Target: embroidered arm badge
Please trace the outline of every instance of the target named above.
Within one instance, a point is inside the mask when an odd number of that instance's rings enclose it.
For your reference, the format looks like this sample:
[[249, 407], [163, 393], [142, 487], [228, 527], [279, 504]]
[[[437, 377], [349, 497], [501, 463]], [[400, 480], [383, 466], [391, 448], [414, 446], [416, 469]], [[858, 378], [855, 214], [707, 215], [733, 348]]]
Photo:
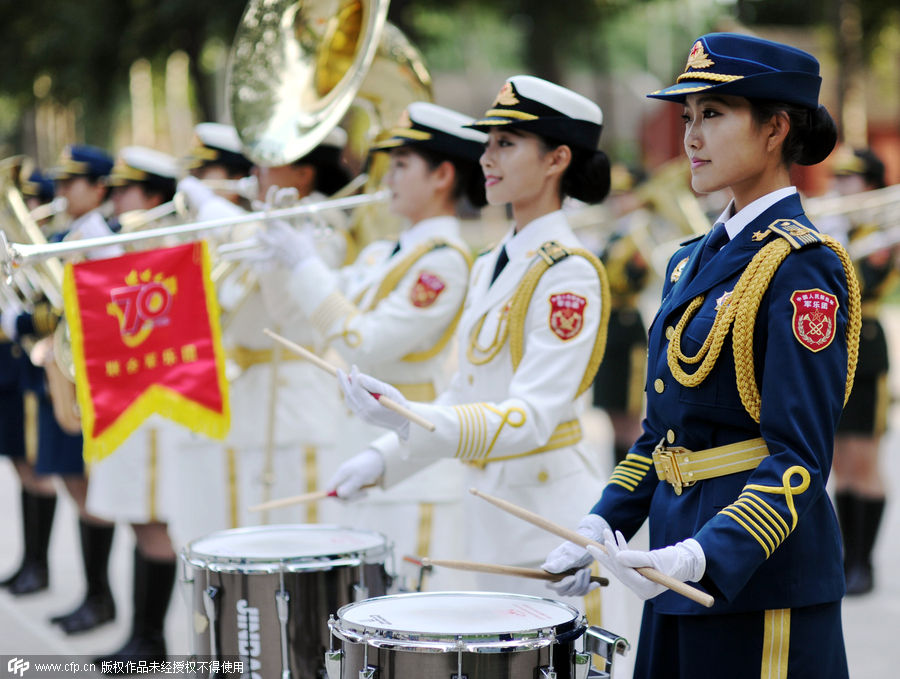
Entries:
[[549, 300], [551, 307], [549, 322], [551, 330], [561, 339], [565, 341], [577, 337], [584, 325], [584, 309], [587, 304], [587, 299], [573, 293], [568, 292], [552, 295]]
[[794, 310], [792, 321], [792, 327], [794, 335], [801, 344], [813, 352], [818, 352], [828, 347], [834, 339], [836, 323], [836, 313], [839, 306], [836, 296], [818, 289], [796, 291], [792, 293], [791, 300]]
[[446, 287], [443, 281], [435, 274], [426, 271], [421, 273], [418, 279], [411, 290], [410, 297], [412, 302], [415, 307], [420, 308], [428, 307], [433, 304], [441, 293]]

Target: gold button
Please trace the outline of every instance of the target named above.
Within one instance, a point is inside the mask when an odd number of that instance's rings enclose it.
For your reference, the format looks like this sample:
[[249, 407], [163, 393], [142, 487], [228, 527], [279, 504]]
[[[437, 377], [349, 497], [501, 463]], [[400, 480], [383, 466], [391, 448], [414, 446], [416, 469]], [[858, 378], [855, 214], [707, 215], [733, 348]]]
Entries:
[[656, 379], [654, 383], [654, 387], [657, 393], [663, 393], [664, 389], [665, 389], [665, 385], [662, 379]]
[[670, 326], [666, 328], [665, 334], [667, 339], [671, 340], [673, 337], [675, 333], [675, 331], [674, 327]]
[[675, 440], [675, 435], [674, 431], [670, 429], [670, 430], [667, 431], [666, 438], [669, 444], [673, 444]]
[[542, 483], [546, 482], [549, 478], [549, 474], [545, 471], [541, 471], [538, 475], [538, 481]]

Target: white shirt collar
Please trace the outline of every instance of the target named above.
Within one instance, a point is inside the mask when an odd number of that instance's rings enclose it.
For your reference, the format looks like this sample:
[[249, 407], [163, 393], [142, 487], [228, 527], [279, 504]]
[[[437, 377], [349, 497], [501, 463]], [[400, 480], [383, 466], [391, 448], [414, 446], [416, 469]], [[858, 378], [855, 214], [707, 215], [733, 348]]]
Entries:
[[558, 210], [542, 216], [532, 221], [516, 233], [516, 225], [511, 228], [503, 242], [506, 248], [508, 258], [511, 262], [519, 255], [524, 255], [544, 243], [547, 239], [552, 239], [552, 234], [546, 229], [560, 227], [569, 228], [568, 221], [563, 210]]
[[440, 216], [435, 218], [424, 219], [399, 235], [399, 241], [401, 250], [412, 248], [427, 240], [437, 238], [443, 238], [460, 239], [459, 220], [453, 216]]
[[735, 238], [746, 226], [758, 217], [771, 206], [789, 196], [797, 193], [796, 187], [791, 186], [771, 192], [757, 199], [732, 216], [734, 201], [732, 200], [715, 223], [723, 223], [730, 240]]

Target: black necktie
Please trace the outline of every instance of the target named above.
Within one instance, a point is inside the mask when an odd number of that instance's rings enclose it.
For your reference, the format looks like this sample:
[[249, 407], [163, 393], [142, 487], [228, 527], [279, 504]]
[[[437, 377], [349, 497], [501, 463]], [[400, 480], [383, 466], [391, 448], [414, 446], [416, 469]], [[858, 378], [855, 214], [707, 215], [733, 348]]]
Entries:
[[509, 260], [508, 257], [507, 252], [504, 245], [502, 248], [495, 265], [495, 268], [492, 276], [490, 286], [495, 281], [507, 264]]
[[702, 252], [698, 267], [698, 272], [720, 251], [722, 247], [728, 243], [730, 239], [723, 223], [717, 223], [714, 227], [708, 240]]
[[389, 256], [389, 258], [392, 257], [400, 251], [401, 247], [401, 245], [399, 240]]

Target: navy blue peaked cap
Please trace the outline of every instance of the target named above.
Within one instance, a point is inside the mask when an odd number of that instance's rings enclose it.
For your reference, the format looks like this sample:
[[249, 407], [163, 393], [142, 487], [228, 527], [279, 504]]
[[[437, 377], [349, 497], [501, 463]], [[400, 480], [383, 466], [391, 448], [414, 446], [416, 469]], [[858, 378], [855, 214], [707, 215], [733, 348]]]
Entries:
[[114, 161], [112, 157], [102, 149], [87, 145], [67, 145], [62, 151], [57, 166], [51, 169], [49, 174], [55, 180], [61, 180], [77, 176], [85, 176], [95, 179], [108, 175], [112, 169]]
[[819, 63], [812, 55], [790, 46], [750, 36], [731, 33], [712, 33], [700, 37], [693, 45], [684, 73], [679, 76], [675, 85], [652, 93], [647, 97], [683, 103], [688, 94], [706, 91], [721, 94], [773, 100], [796, 104], [814, 110], [818, 108], [818, 97], [822, 80], [819, 74]]

